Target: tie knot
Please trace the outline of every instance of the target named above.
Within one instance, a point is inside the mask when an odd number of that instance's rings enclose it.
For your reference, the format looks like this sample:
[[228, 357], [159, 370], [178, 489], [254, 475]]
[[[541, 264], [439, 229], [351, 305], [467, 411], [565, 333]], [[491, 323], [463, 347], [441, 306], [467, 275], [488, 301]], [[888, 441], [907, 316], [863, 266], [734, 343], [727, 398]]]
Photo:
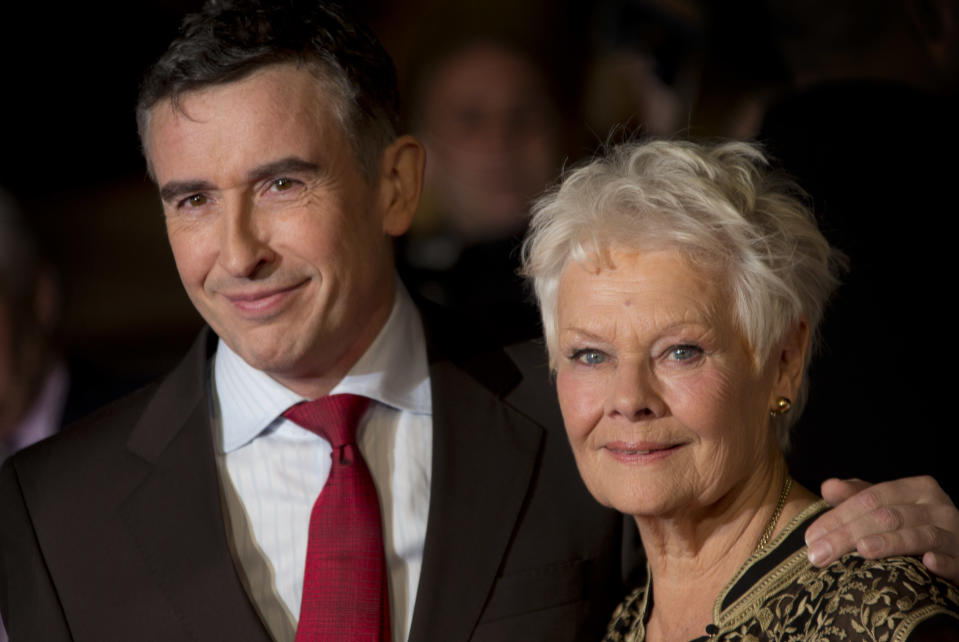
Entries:
[[370, 399], [363, 396], [351, 394], [337, 394], [306, 402], [299, 402], [282, 413], [284, 417], [325, 438], [336, 448], [355, 443], [355, 435], [357, 424], [369, 405]]

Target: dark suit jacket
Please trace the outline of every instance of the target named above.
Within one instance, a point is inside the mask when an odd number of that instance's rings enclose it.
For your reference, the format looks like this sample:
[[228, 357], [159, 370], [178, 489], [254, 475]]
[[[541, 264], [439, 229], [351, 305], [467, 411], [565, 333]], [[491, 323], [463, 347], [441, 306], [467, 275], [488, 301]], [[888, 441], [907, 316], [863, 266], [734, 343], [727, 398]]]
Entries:
[[[242, 585], [228, 547], [211, 435], [208, 363], [215, 336], [205, 331], [178, 368], [162, 382], [109, 406], [81, 424], [12, 458], [0, 473], [0, 605], [13, 642], [36, 640], [268, 640], [268, 635]], [[434, 418], [432, 490], [424, 557], [410, 637], [412, 641], [598, 639], [614, 604], [624, 595], [621, 579], [622, 519], [594, 503], [579, 480], [546, 376], [544, 355], [538, 346], [528, 345], [508, 351], [470, 351], [449, 359], [431, 339], [430, 352]]]

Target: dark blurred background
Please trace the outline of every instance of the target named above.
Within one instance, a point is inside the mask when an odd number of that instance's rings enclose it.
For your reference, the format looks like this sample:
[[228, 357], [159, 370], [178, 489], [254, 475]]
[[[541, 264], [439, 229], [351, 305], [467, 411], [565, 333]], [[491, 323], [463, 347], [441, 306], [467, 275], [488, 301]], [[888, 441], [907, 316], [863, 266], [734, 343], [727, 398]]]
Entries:
[[[493, 43], [503, 55], [471, 59], [495, 78], [515, 77], [488, 66], [512, 56], [517, 84], [501, 105], [502, 157], [521, 158], [509, 143], [526, 135], [530, 146], [520, 168], [540, 162], [547, 177], [592, 153], [604, 142], [639, 134], [703, 137], [761, 138], [810, 191], [830, 238], [850, 253], [867, 287], [849, 297], [877, 302], [896, 326], [863, 332], [877, 311], [846, 310], [826, 356], [855, 362], [873, 372], [887, 367], [912, 380], [931, 375], [930, 354], [945, 327], [941, 283], [953, 275], [945, 225], [957, 213], [954, 204], [936, 198], [955, 171], [954, 155], [957, 11], [953, 0], [876, 0], [708, 2], [704, 0], [559, 0], [462, 2], [365, 0], [351, 4], [374, 28], [397, 63], [411, 128], [424, 138], [432, 158], [444, 158], [444, 144], [473, 132], [475, 145], [492, 143], [495, 119], [476, 110], [430, 116], [431, 88], [464, 43]], [[201, 4], [184, 0], [148, 0], [135, 3], [11, 4], [0, 17], [3, 79], [0, 160], [0, 186], [14, 197], [59, 275], [62, 297], [56, 343], [68, 363], [77, 399], [70, 412], [78, 415], [159, 375], [176, 363], [202, 323], [181, 289], [167, 244], [161, 210], [140, 155], [133, 114], [139, 76], [170, 42], [183, 13]], [[933, 444], [938, 435], [951, 432], [956, 420], [920, 408], [945, 406], [950, 378], [914, 391], [880, 389], [868, 382], [855, 390], [848, 371], [824, 366], [814, 373], [824, 410], [813, 408], [797, 442], [798, 476], [811, 485], [828, 472], [876, 478], [921, 471], [934, 472], [950, 484], [955, 452]], [[507, 281], [524, 220], [509, 211], [509, 203], [525, 203], [548, 183], [533, 173], [500, 208], [503, 225], [467, 232], [445, 217], [444, 177], [432, 175], [420, 217], [398, 257], [413, 290], [443, 302], [482, 266], [505, 256]], [[466, 306], [503, 306], [502, 316], [525, 321], [500, 333], [504, 339], [520, 338], [536, 328], [515, 282], [489, 296], [510, 292], [503, 300], [451, 301]], [[916, 256], [936, 259], [916, 271], [880, 270], [913, 262]], [[465, 167], [484, 174], [472, 160], [451, 157], [436, 167]], [[889, 221], [912, 223], [925, 216], [920, 233], [903, 234]], [[902, 360], [892, 363], [889, 346], [906, 346]], [[493, 88], [479, 80], [465, 83], [467, 90]], [[863, 230], [887, 230], [880, 238], [866, 239]], [[909, 320], [918, 314], [937, 317], [918, 325]], [[895, 420], [874, 431], [876, 417]], [[933, 160], [943, 148], [951, 152], [948, 160]], [[934, 289], [915, 289], [919, 279]], [[501, 164], [499, 174], [517, 174]], [[472, 106], [484, 98], [463, 99]]]

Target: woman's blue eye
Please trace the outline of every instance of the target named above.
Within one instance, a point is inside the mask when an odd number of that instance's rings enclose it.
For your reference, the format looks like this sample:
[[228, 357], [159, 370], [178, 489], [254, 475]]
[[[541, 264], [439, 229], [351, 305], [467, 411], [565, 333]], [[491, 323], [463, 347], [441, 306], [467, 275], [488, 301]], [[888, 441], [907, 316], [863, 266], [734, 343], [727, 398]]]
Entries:
[[691, 345], [680, 345], [674, 347], [669, 350], [669, 355], [673, 360], [680, 361], [685, 361], [697, 357], [702, 353], [702, 349], [697, 346]]
[[598, 350], [591, 349], [577, 350], [573, 355], [572, 359], [587, 365], [597, 365], [605, 362], [606, 356], [604, 353]]

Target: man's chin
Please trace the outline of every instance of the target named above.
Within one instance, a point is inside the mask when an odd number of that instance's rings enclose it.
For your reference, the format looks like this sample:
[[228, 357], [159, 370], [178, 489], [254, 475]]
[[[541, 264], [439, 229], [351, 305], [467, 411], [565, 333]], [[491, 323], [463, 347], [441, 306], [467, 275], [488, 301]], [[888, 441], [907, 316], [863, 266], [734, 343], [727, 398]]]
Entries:
[[276, 342], [254, 337], [244, 337], [239, 340], [226, 338], [224, 339], [233, 351], [252, 367], [271, 375], [277, 374], [281, 376], [295, 370], [296, 361], [293, 357], [296, 353], [295, 347], [287, 343]]

